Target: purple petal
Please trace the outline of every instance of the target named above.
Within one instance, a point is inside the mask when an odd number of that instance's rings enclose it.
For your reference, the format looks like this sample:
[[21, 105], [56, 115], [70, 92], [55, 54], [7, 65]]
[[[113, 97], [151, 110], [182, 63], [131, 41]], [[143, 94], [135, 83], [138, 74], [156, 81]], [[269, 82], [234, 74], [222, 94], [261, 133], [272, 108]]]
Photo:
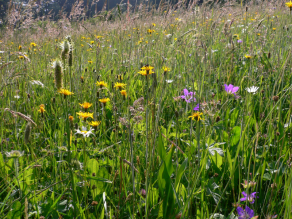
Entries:
[[228, 88], [228, 92], [232, 92], [232, 90], [234, 86], [231, 84], [229, 84]]
[[243, 198], [241, 198], [240, 201], [246, 201], [248, 199], [245, 197]]
[[188, 96], [189, 93], [187, 89], [184, 89], [183, 92], [184, 92], [184, 96]]
[[189, 92], [188, 96], [189, 94], [189, 96], [193, 96], [193, 92]]
[[226, 83], [225, 85], [224, 83], [225, 91], [228, 92], [228, 87]]
[[250, 196], [254, 198], [256, 198], [256, 193], [258, 192], [253, 192], [253, 194], [252, 192]]
[[241, 207], [237, 207], [237, 212], [239, 216], [244, 216], [245, 212], [244, 211]]
[[237, 92], [239, 89], [239, 87], [233, 87], [232, 92], [233, 93]]
[[186, 99], [186, 96], [183, 95], [179, 97], [181, 97], [181, 99]]
[[192, 110], [197, 111], [201, 110], [200, 109], [200, 105], [198, 103], [195, 108]]
[[243, 191], [242, 194], [245, 198], [246, 197], [248, 196], [246, 192]]
[[248, 214], [250, 217], [251, 219], [254, 215], [254, 211], [247, 206], [246, 206], [245, 210]]

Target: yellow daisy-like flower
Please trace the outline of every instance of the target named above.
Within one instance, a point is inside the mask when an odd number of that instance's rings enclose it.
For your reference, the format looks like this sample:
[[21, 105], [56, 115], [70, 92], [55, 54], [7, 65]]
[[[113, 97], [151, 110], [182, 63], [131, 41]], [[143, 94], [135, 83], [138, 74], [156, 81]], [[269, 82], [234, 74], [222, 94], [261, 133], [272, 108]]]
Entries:
[[39, 110], [38, 111], [38, 112], [43, 113], [47, 110], [44, 109], [44, 107], [40, 106]]
[[153, 69], [154, 69], [154, 67], [147, 65], [143, 67], [142, 66], [141, 70], [150, 71]]
[[94, 41], [90, 41], [91, 44], [94, 44]]
[[89, 59], [88, 63], [91, 64], [94, 62], [90, 60]]
[[36, 47], [37, 45], [37, 44], [33, 42], [29, 44], [32, 46], [30, 47]]
[[90, 123], [88, 124], [96, 128], [97, 127], [102, 123], [99, 121], [93, 121]]
[[201, 115], [202, 115], [204, 114], [200, 112], [196, 112], [192, 114], [193, 115], [188, 117], [188, 118], [192, 118], [192, 120], [194, 120], [198, 121], [202, 120]]
[[235, 34], [234, 33], [233, 38], [235, 38], [239, 39], [239, 35], [237, 34]]
[[123, 95], [125, 98], [127, 95], [127, 94], [126, 90], [122, 90], [120, 91], [121, 95]]
[[151, 23], [153, 24], [151, 25], [155, 27], [157, 25], [155, 23]]
[[19, 59], [24, 59], [24, 56], [18, 56]]
[[142, 70], [138, 72], [140, 74], [144, 76], [147, 76], [147, 74], [146, 70]]
[[84, 37], [81, 37], [82, 40], [86, 39], [86, 37], [82, 36]]
[[58, 91], [59, 93], [64, 95], [64, 97], [74, 94], [75, 93], [68, 91], [70, 90], [63, 89], [61, 89]]
[[107, 83], [106, 83], [103, 81], [97, 81], [96, 84], [98, 86], [100, 86], [100, 88], [105, 87], [107, 87]]
[[23, 50], [22, 49], [22, 46], [21, 45], [18, 47], [19, 51]]
[[105, 104], [111, 100], [108, 98], [102, 98], [104, 99], [99, 99], [99, 102], [103, 103], [104, 104]]
[[164, 73], [165, 72], [171, 71], [169, 70], [171, 69], [165, 66], [163, 68]]
[[276, 29], [277, 28], [273, 28], [274, 32]]
[[83, 118], [81, 119], [86, 120], [88, 118], [92, 118], [93, 120], [93, 113], [85, 112], [78, 112], [80, 113], [75, 113], [80, 117], [78, 118]]
[[116, 82], [114, 86], [115, 88], [120, 89], [120, 90], [126, 86], [126, 84], [122, 83]]
[[292, 9], [292, 2], [291, 1], [286, 3], [285, 3], [288, 8]]
[[87, 109], [91, 107], [93, 105], [91, 103], [85, 102], [81, 104], [79, 102], [79, 104], [82, 108]]
[[250, 55], [245, 55], [246, 60], [247, 59], [251, 59], [253, 57]]

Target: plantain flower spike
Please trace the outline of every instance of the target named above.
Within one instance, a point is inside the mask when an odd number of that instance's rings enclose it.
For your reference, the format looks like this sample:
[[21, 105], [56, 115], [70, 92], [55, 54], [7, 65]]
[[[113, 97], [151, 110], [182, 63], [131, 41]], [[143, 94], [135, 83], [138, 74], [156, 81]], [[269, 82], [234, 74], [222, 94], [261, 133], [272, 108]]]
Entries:
[[52, 67], [54, 68], [55, 74], [55, 85], [58, 90], [60, 90], [63, 86], [62, 67], [63, 69], [62, 64], [60, 60], [57, 60], [53, 62]]

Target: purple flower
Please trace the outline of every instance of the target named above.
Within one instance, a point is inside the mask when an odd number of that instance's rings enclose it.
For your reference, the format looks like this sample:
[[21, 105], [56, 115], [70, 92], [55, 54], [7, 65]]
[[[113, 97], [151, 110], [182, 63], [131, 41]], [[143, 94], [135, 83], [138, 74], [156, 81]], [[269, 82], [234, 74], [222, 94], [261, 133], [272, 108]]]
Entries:
[[240, 43], [244, 42], [240, 39], [236, 41], [238, 42], [236, 43]]
[[183, 90], [184, 94], [184, 95], [181, 96], [181, 99], [184, 99], [187, 103], [191, 103], [189, 102], [194, 101], [195, 103], [196, 99], [196, 98], [192, 96], [196, 93], [192, 92], [188, 92], [188, 90], [186, 89]]
[[200, 109], [200, 104], [197, 104], [195, 108], [192, 110], [196, 111], [199, 111]]
[[239, 219], [249, 219], [253, 218], [254, 214], [254, 211], [247, 206], [246, 205], [245, 210], [243, 208], [239, 207], [237, 207], [237, 212], [239, 216]]
[[228, 84], [224, 84], [225, 90], [228, 94], [234, 94], [236, 97], [236, 93], [239, 89], [239, 87], [236, 87], [231, 84], [227, 85]]
[[255, 201], [255, 198], [258, 198], [256, 195], [257, 192], [254, 192], [249, 195], [245, 192], [242, 192], [242, 194], [244, 197], [239, 200], [242, 201], [247, 201], [251, 203], [252, 205]]

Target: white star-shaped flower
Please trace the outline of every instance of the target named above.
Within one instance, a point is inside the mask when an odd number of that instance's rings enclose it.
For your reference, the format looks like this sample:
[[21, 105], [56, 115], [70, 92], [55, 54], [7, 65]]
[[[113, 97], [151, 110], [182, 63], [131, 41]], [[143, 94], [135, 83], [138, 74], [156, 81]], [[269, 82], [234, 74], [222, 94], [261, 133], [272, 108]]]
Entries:
[[245, 89], [247, 92], [255, 94], [259, 88], [260, 87], [253, 86]]
[[76, 133], [74, 134], [79, 134], [83, 135], [84, 138], [89, 137], [89, 135], [92, 135], [90, 134], [95, 135], [93, 134], [95, 133], [91, 132], [95, 130], [91, 128], [90, 129], [88, 132], [85, 127], [82, 127], [82, 131], [77, 129], [76, 128]]

